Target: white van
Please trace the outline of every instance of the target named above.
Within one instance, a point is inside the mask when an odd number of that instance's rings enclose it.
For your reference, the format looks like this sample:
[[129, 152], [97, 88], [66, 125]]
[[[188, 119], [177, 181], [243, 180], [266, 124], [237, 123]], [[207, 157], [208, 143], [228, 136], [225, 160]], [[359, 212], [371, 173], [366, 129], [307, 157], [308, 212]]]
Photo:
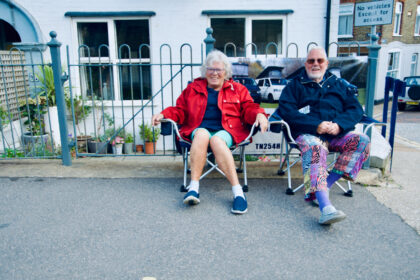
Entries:
[[281, 95], [281, 93], [283, 89], [287, 84], [287, 80], [282, 78], [262, 78], [256, 80], [261, 91], [261, 99], [270, 103], [278, 102], [279, 99]]

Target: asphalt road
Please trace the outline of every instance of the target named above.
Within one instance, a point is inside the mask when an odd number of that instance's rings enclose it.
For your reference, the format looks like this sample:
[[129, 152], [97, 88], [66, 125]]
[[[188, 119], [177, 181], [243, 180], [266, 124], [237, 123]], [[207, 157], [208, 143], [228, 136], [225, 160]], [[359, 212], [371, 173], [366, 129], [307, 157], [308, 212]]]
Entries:
[[82, 179], [0, 178], [0, 279], [141, 279], [146, 276], [152, 276], [159, 280], [168, 279], [376, 279], [420, 279], [420, 236], [389, 209], [382, 205], [364, 187], [354, 186], [355, 194], [353, 198], [343, 197], [337, 187], [331, 191], [331, 198], [334, 204], [348, 215], [347, 219], [340, 223], [329, 226], [318, 226], [319, 209], [304, 202], [302, 193], [292, 196], [285, 195], [286, 181], [271, 179], [260, 180], [254, 179], [249, 180], [250, 191], [248, 195], [249, 212], [242, 216], [231, 215], [231, 192], [226, 179], [205, 179], [201, 184], [201, 204], [192, 208], [182, 205], [182, 194], [178, 190], [181, 179]]
[[420, 143], [420, 111], [418, 107], [412, 106], [408, 106], [406, 111], [398, 112], [397, 119], [396, 130], [396, 134], [406, 139]]

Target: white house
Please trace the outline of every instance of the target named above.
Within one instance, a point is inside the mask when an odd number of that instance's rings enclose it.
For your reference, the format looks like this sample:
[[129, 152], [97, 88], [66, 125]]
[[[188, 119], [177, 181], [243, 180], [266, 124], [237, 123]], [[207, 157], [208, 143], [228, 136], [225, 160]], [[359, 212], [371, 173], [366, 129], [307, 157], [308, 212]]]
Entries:
[[[322, 46], [337, 41], [339, 0], [323, 0], [319, 1], [305, 0], [298, 1], [276, 0], [243, 0], [221, 1], [186, 0], [174, 1], [165, 0], [145, 1], [75, 0], [71, 1], [23, 0], [0, 0], [0, 48], [7, 49], [13, 45], [23, 49], [36, 46], [42, 49], [50, 39], [49, 32], [53, 30], [57, 33], [57, 38], [62, 44], [61, 52], [63, 65], [70, 68], [71, 88], [74, 94], [88, 97], [94, 95], [103, 101], [104, 106], [115, 109], [111, 112], [125, 122], [153, 95], [158, 93], [159, 98], [155, 98], [142, 112], [141, 116], [148, 120], [152, 114], [173, 103], [187, 82], [199, 75], [198, 65], [202, 62], [205, 51], [206, 28], [212, 27], [217, 49], [225, 50], [229, 55], [244, 56], [273, 56], [285, 57], [288, 45], [288, 56], [305, 57], [308, 44], [312, 42]], [[190, 63], [192, 57], [193, 66], [182, 69], [182, 75], [177, 72], [181, 70], [180, 61]], [[49, 53], [45, 52], [44, 59], [48, 61]], [[331, 48], [330, 56], [335, 54], [335, 48]], [[136, 67], [124, 66], [135, 63]], [[163, 95], [159, 95], [164, 84]], [[272, 45], [266, 49], [267, 44]]]

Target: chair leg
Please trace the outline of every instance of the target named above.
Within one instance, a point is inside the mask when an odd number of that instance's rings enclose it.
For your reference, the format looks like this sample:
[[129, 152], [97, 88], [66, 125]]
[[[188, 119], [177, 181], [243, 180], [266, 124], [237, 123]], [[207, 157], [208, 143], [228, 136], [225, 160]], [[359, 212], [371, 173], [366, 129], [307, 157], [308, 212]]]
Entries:
[[244, 164], [245, 155], [244, 152], [245, 151], [243, 146], [241, 146], [240, 149], [240, 154], [239, 165], [237, 169], [236, 167], [236, 172], [239, 173], [243, 173], [243, 171], [242, 167]]
[[347, 193], [346, 191], [344, 195], [348, 197], [353, 197], [353, 193], [351, 183], [350, 181], [347, 181], [348, 186], [348, 190]]
[[187, 184], [187, 180], [188, 166], [188, 149], [186, 148], [182, 148], [183, 154], [184, 171], [183, 172], [183, 185], [181, 185], [180, 190], [180, 192], [187, 192], [187, 187], [186, 189]]
[[245, 150], [245, 146], [241, 146], [241, 152], [240, 150], [241, 158], [243, 158], [243, 169], [244, 179], [243, 192], [248, 192], [249, 188], [248, 190], [247, 177], [246, 160]]

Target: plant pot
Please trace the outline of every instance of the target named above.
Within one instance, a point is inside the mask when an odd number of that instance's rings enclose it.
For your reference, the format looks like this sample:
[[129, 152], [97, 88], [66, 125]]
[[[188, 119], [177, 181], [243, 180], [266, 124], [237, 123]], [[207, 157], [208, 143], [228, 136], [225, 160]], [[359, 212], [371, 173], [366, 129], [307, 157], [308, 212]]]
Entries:
[[31, 133], [29, 132], [25, 132], [21, 137], [22, 143], [25, 148], [27, 152], [33, 149], [37, 150], [39, 152], [43, 153], [42, 152], [38, 150], [43, 148], [45, 150], [52, 151], [51, 141], [49, 135], [50, 134], [38, 135], [31, 135]]
[[112, 146], [113, 154], [121, 155], [122, 153], [123, 148], [123, 144], [114, 144], [116, 145]]
[[81, 136], [77, 136], [77, 149], [79, 153], [87, 153], [88, 151], [88, 143], [91, 141], [92, 137], [93, 136], [87, 135], [79, 135]]
[[88, 152], [91, 153], [103, 154], [112, 153], [112, 148], [110, 148], [111, 144], [110, 146], [107, 142], [102, 142], [90, 141], [92, 142], [88, 142]]
[[143, 144], [138, 144], [140, 145], [136, 145], [136, 152], [143, 152]]
[[133, 154], [134, 152], [134, 143], [124, 143], [123, 146], [123, 150], [124, 154]]
[[155, 152], [155, 142], [145, 142], [145, 153], [148, 154], [154, 154]]

